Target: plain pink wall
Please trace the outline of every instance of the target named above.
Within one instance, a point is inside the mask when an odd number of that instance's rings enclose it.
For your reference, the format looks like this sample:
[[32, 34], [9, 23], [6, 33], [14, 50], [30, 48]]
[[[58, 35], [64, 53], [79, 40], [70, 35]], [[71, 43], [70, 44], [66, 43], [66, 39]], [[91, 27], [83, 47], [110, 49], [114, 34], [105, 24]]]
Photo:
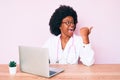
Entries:
[[1, 53], [0, 60], [0, 64], [9, 62], [9, 60], [15, 60], [19, 63], [18, 49], [18, 45], [20, 45], [41, 46], [51, 35], [49, 31], [49, 26], [48, 24], [50, 17], [54, 11], [59, 5], [63, 4], [72, 6], [77, 12], [78, 14], [78, 19], [79, 23], [77, 24], [77, 28], [76, 32], [78, 35], [79, 31], [79, 28], [83, 26], [92, 26], [94, 27], [90, 36], [91, 43], [95, 52], [96, 64], [120, 64], [120, 35], [119, 37], [120, 31], [120, 5], [119, 6], [120, 1], [118, 0], [91, 0], [42, 0], [0, 0], [0, 55]]

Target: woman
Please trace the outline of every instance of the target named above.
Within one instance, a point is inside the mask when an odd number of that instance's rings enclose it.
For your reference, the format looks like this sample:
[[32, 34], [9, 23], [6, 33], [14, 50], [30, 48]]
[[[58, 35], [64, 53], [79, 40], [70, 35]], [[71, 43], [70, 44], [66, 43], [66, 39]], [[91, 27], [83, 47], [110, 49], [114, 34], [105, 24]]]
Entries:
[[74, 34], [75, 28], [76, 30], [76, 25], [78, 21], [77, 20], [77, 14], [75, 10], [73, 10], [73, 8], [69, 6], [62, 5], [58, 8], [57, 8], [51, 17], [49, 24], [50, 26], [50, 32], [54, 35], [56, 35], [52, 37], [45, 43], [44, 47], [49, 49], [49, 51], [50, 63], [53, 64], [57, 63], [62, 64], [78, 64], [78, 60], [79, 60], [85, 65], [89, 66], [93, 64], [94, 64], [94, 52], [91, 47], [90, 45], [89, 38], [89, 34], [91, 30], [92, 29], [90, 29], [86, 27], [85, 27], [81, 29], [80, 28], [80, 32], [81, 36], [78, 36]]

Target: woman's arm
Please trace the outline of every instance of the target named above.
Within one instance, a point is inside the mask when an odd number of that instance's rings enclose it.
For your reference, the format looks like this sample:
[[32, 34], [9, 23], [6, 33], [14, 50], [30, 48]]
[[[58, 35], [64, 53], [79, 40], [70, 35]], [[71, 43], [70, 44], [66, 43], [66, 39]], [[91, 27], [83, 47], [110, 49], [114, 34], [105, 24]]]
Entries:
[[80, 30], [80, 34], [82, 38], [83, 42], [83, 47], [81, 55], [80, 53], [80, 58], [82, 59], [80, 59], [83, 64], [88, 66], [92, 66], [90, 65], [94, 64], [95, 59], [94, 58], [94, 52], [92, 48], [91, 47], [89, 39], [89, 35], [92, 29], [92, 27], [88, 28], [89, 27], [82, 27]]

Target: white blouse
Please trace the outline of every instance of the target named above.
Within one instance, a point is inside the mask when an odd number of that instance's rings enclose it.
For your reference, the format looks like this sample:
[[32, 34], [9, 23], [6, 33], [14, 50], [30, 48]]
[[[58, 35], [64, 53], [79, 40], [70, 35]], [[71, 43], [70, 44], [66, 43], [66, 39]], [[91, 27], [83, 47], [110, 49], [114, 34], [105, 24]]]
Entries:
[[85, 45], [85, 43], [84, 45], [81, 37], [74, 34], [73, 37], [70, 38], [66, 45], [64, 50], [62, 50], [61, 44], [60, 35], [58, 36], [54, 36], [48, 39], [48, 40], [44, 45], [44, 46], [42, 47], [47, 48], [49, 49], [49, 53], [50, 63], [53, 64], [57, 63], [62, 64], [78, 64], [78, 60], [80, 57], [80, 61], [85, 65], [89, 66], [93, 64], [94, 64], [94, 51], [92, 49], [90, 44]]

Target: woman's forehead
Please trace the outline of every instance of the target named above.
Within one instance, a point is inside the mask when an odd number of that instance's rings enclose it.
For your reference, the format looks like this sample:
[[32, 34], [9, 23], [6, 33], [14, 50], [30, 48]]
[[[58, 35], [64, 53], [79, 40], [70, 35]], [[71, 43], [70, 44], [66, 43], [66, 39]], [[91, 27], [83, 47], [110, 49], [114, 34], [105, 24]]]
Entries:
[[62, 19], [65, 20], [72, 20], [73, 21], [74, 20], [72, 16], [68, 16]]

